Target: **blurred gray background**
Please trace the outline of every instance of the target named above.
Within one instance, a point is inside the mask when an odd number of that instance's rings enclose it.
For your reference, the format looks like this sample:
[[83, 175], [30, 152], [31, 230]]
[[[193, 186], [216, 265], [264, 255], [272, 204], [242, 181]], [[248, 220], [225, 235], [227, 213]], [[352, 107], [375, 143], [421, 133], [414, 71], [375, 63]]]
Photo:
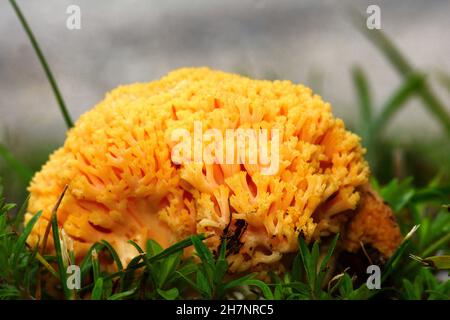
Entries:
[[[231, 1], [183, 0], [169, 1], [67, 0], [17, 0], [21, 7], [47, 58], [74, 119], [100, 101], [108, 91], [120, 84], [153, 81], [171, 70], [184, 66], [205, 66], [243, 74], [258, 78], [279, 78], [309, 85], [333, 105], [335, 114], [351, 122], [357, 117], [356, 99], [350, 72], [353, 65], [361, 65], [368, 74], [377, 107], [402, 83], [400, 78], [376, 48], [351, 23], [347, 7], [352, 6], [364, 13], [369, 3], [381, 6], [382, 28], [416, 67], [432, 73], [450, 69], [450, 0], [344, 1], [311, 0], [305, 1], [284, 0], [280, 1], [248, 0]], [[0, 1], [0, 141], [19, 154], [33, 146], [46, 146], [50, 150], [64, 141], [65, 125], [41, 66], [19, 22], [8, 1]], [[417, 101], [411, 101], [406, 109], [398, 114], [389, 128], [390, 134], [402, 134], [406, 140], [411, 136], [439, 135], [442, 129]], [[66, 9], [71, 3], [81, 7], [81, 30], [67, 30], [66, 25]], [[443, 101], [450, 106], [448, 92], [438, 90]]]

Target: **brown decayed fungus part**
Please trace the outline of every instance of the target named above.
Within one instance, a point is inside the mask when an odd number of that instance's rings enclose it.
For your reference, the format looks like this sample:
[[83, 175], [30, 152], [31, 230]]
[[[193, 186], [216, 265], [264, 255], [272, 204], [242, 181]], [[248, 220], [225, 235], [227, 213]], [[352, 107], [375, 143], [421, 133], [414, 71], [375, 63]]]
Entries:
[[358, 251], [362, 245], [368, 244], [381, 253], [384, 257], [388, 257], [392, 255], [400, 244], [402, 240], [400, 230], [390, 207], [373, 191], [369, 185], [362, 187], [360, 191], [361, 195], [361, 200], [355, 214], [346, 227], [347, 229], [344, 235], [344, 246], [347, 251], [352, 252]]
[[[58, 224], [73, 241], [77, 258], [82, 257], [94, 242], [105, 239], [114, 246], [125, 264], [138, 252], [127, 242], [130, 238], [143, 246], [150, 237], [165, 247], [192, 234], [203, 233], [210, 236], [206, 243], [215, 250], [224, 236], [233, 239], [235, 248], [230, 248], [228, 256], [231, 272], [241, 272], [277, 264], [284, 254], [296, 251], [299, 234], [309, 241], [344, 231], [346, 222], [351, 219], [346, 243], [351, 251], [359, 240], [378, 243], [379, 250], [387, 255], [391, 254], [396, 242], [389, 243], [391, 228], [383, 229], [383, 217], [378, 212], [380, 201], [370, 193], [361, 206], [368, 209], [355, 211], [361, 197], [359, 189], [368, 182], [369, 171], [359, 137], [345, 129], [343, 121], [332, 116], [331, 106], [308, 88], [285, 81], [267, 81], [255, 80], [206, 68], [186, 68], [172, 72], [158, 81], [121, 86], [110, 93], [97, 106], [80, 117], [74, 128], [69, 131], [64, 145], [51, 155], [50, 159], [34, 177], [29, 188], [31, 195], [26, 221], [40, 209], [44, 212], [28, 240], [33, 246], [42, 238], [54, 205], [65, 185], [70, 186], [58, 210]], [[194, 162], [174, 163], [171, 158], [174, 145], [171, 135], [175, 129], [183, 128], [194, 134], [194, 121], [201, 121], [203, 130], [216, 129], [223, 133], [228, 129], [279, 129], [279, 169], [272, 175], [260, 174], [265, 164], [233, 164]], [[231, 228], [240, 234], [230, 236]], [[204, 149], [208, 141], [202, 141]]]

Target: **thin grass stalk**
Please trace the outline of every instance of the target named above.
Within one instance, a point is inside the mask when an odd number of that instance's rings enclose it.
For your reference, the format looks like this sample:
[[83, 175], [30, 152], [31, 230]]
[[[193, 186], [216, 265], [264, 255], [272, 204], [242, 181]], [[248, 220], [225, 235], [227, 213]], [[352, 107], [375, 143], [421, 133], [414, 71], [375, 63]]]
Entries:
[[22, 25], [35, 51], [49, 81], [63, 117], [68, 128], [73, 127], [73, 122], [67, 109], [67, 108], [56, 81], [46, 60], [35, 37], [25, 18], [15, 0], [9, 0]]

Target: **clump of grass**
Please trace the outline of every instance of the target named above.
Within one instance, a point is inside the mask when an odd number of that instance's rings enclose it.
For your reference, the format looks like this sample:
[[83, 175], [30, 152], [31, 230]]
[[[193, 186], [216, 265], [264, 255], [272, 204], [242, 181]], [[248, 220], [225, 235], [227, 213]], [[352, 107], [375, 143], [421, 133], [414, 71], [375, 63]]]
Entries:
[[35, 287], [34, 281], [39, 269], [39, 263], [36, 257], [37, 253], [37, 248], [28, 248], [26, 245], [26, 240], [34, 225], [42, 214], [39, 211], [27, 224], [23, 230], [19, 234], [18, 229], [21, 224], [20, 220], [25, 210], [26, 206], [22, 206], [15, 218], [8, 217], [8, 212], [15, 208], [15, 204], [6, 203], [3, 194], [3, 187], [0, 179], [0, 298], [19, 299], [31, 298]]
[[[20, 209], [21, 214], [12, 219], [8, 214], [16, 205], [6, 203], [0, 195], [0, 299], [38, 299], [43, 298], [76, 299], [107, 299], [111, 300], [128, 299], [222, 299], [243, 287], [253, 288], [254, 298], [277, 299], [371, 299], [382, 293], [392, 299], [444, 299], [450, 297], [450, 281], [437, 281], [435, 275], [438, 269], [449, 269], [450, 215], [447, 208], [449, 186], [441, 186], [435, 183], [421, 189], [414, 188], [409, 180], [398, 182], [394, 181], [382, 188], [375, 186], [397, 212], [401, 228], [406, 230], [413, 225], [420, 225], [415, 235], [410, 234], [383, 267], [381, 283], [393, 282], [393, 288], [387, 287], [380, 290], [369, 290], [365, 283], [356, 287], [354, 271], [347, 268], [340, 274], [334, 274], [330, 262], [335, 255], [335, 249], [338, 239], [337, 234], [321, 256], [318, 241], [308, 246], [303, 238], [299, 237], [299, 252], [285, 273], [270, 272], [270, 281], [266, 283], [257, 278], [257, 274], [248, 274], [238, 277], [229, 275], [226, 257], [226, 240], [222, 242], [217, 257], [203, 242], [204, 236], [192, 236], [165, 249], [152, 239], [148, 241], [145, 250], [130, 239], [129, 244], [136, 249], [136, 255], [127, 266], [123, 266], [113, 246], [106, 241], [94, 243], [79, 265], [82, 287], [78, 290], [70, 290], [67, 285], [67, 266], [75, 263], [76, 257], [61, 235], [64, 231], [57, 225], [57, 203], [50, 222], [55, 249], [53, 254], [40, 253], [38, 247], [30, 248], [25, 242], [41, 213], [34, 216], [20, 233], [17, 227], [22, 224], [24, 206]], [[192, 257], [183, 257], [183, 250], [193, 245], [199, 262]], [[114, 263], [115, 272], [100, 262], [100, 256], [106, 257]], [[435, 210], [435, 216], [429, 215], [430, 210]], [[51, 291], [46, 283], [53, 284]]]

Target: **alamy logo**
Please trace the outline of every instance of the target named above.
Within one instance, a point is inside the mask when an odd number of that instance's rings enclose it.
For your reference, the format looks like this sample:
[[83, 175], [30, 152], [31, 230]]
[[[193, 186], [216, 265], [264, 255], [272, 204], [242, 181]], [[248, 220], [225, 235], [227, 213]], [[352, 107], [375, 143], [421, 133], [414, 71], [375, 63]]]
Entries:
[[377, 5], [369, 5], [367, 8], [366, 13], [369, 14], [368, 19], [367, 17], [366, 24], [367, 28], [371, 30], [376, 29], [381, 29], [381, 10], [379, 6]]
[[371, 275], [367, 278], [366, 284], [367, 288], [371, 290], [374, 289], [380, 289], [381, 287], [381, 271], [379, 266], [375, 265], [370, 265], [369, 267], [368, 265], [366, 272]]
[[70, 265], [69, 267], [68, 265], [66, 272], [68, 276], [67, 279], [66, 284], [68, 289], [73, 290], [77, 290], [81, 289], [81, 270], [79, 266], [75, 265]]
[[69, 5], [66, 10], [66, 12], [69, 16], [66, 20], [66, 27], [70, 30], [80, 30], [81, 28], [81, 10], [79, 6], [77, 5]]
[[171, 159], [175, 164], [180, 164], [192, 162], [210, 164], [246, 164], [259, 165], [261, 175], [273, 175], [277, 173], [279, 168], [279, 150], [280, 136], [279, 129], [274, 128], [270, 130], [270, 138], [268, 129], [253, 129], [247, 128], [227, 129], [224, 136], [221, 130], [217, 129], [208, 129], [203, 133], [202, 121], [194, 121], [194, 132], [192, 138], [190, 130], [182, 128], [173, 130], [171, 134], [171, 140], [178, 143], [172, 148]]

